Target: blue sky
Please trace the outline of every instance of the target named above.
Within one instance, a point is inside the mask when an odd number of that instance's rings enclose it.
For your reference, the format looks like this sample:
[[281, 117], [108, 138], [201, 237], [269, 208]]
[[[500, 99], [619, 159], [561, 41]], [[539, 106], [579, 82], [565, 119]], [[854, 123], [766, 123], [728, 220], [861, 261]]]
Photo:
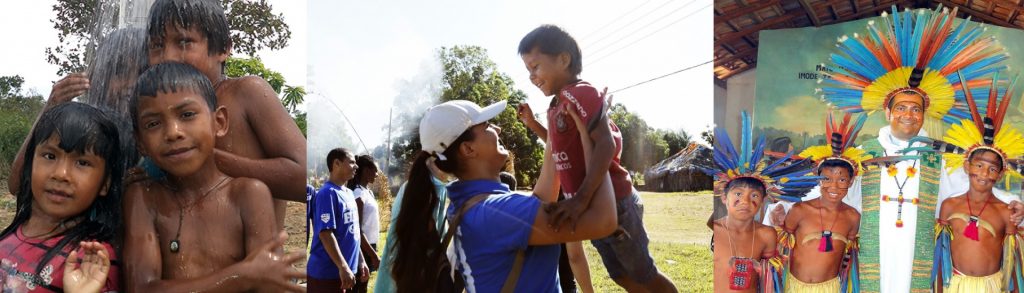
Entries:
[[[328, 127], [332, 133], [341, 132], [355, 139], [355, 132], [370, 149], [385, 141], [388, 112], [405, 83], [428, 80], [437, 67], [430, 62], [438, 48], [460, 45], [474, 45], [484, 47], [500, 71], [512, 77], [517, 88], [529, 95], [529, 102], [536, 112], [546, 109], [547, 99], [529, 81], [525, 68], [516, 51], [519, 40], [527, 33], [541, 24], [554, 24], [562, 27], [575, 37], [582, 47], [584, 66], [581, 77], [600, 88], [606, 86], [612, 91], [688, 67], [712, 60], [712, 0], [673, 1], [669, 0], [631, 1], [339, 1], [314, 0], [309, 2], [309, 89], [312, 93], [308, 100], [330, 99], [332, 103], [318, 104], [315, 111], [333, 121], [311, 121], [311, 128]], [[653, 127], [672, 130], [684, 129], [695, 136], [713, 122], [712, 64], [705, 65], [614, 94], [615, 101], [638, 113]], [[340, 122], [342, 110], [352, 123]], [[344, 145], [362, 152], [361, 146]]]

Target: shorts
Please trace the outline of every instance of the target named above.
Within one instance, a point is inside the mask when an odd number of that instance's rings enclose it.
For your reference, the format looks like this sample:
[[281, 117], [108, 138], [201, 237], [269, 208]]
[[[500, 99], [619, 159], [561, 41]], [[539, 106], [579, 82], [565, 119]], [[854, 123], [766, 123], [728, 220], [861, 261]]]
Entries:
[[643, 205], [637, 191], [634, 189], [631, 195], [617, 201], [616, 207], [619, 226], [615, 233], [607, 237], [590, 241], [598, 252], [609, 275], [614, 280], [625, 276], [641, 284], [647, 284], [657, 273], [657, 269], [648, 249], [649, 240], [643, 224]]
[[1002, 292], [1002, 272], [997, 272], [988, 276], [977, 277], [964, 275], [958, 271], [954, 271], [951, 278], [949, 287], [944, 288], [943, 292]]
[[797, 279], [791, 273], [787, 275], [785, 283], [785, 292], [794, 292], [815, 293], [819, 292], [824, 293], [840, 292], [841, 286], [840, 279], [838, 276], [827, 281], [816, 283], [806, 283]]

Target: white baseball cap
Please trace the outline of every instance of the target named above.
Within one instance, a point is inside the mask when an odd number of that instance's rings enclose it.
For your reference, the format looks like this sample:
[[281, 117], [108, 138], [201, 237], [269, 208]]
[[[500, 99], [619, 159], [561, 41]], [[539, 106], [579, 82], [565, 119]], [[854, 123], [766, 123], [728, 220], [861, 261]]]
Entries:
[[428, 108], [420, 122], [419, 131], [422, 150], [438, 156], [440, 160], [445, 160], [442, 154], [460, 135], [473, 126], [487, 121], [499, 115], [506, 107], [508, 101], [500, 101], [483, 108], [470, 101], [462, 100], [453, 100]]

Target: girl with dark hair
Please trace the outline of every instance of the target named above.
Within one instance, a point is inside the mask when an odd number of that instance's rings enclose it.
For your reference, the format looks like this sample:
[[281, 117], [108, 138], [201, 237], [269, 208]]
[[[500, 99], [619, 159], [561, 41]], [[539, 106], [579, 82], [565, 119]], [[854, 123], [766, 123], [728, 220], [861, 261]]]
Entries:
[[[508, 154], [497, 137], [502, 129], [486, 122], [506, 110], [504, 101], [482, 108], [469, 101], [455, 100], [432, 107], [426, 111], [420, 125], [420, 137], [422, 148], [411, 168], [404, 201], [396, 222], [395, 257], [391, 273], [399, 292], [436, 291], [439, 279], [447, 277], [450, 272], [441, 270], [448, 240], [453, 238], [452, 245], [456, 255], [452, 267], [460, 269], [468, 292], [558, 292], [558, 270], [559, 243], [604, 237], [612, 233], [616, 227], [617, 219], [610, 179], [606, 175], [590, 206], [575, 227], [554, 227], [548, 225], [549, 211], [556, 201], [558, 185], [554, 179], [555, 163], [546, 159], [533, 196], [513, 192], [498, 180]], [[434, 223], [433, 210], [438, 204], [426, 162], [433, 157], [440, 171], [450, 173], [460, 179], [446, 187], [452, 203], [448, 208], [449, 233], [444, 234], [444, 242]], [[585, 157], [590, 155], [591, 141], [584, 140]], [[571, 113], [573, 109], [562, 109]]]
[[106, 292], [119, 290], [119, 266], [116, 253], [111, 243], [116, 243], [118, 231], [122, 228], [121, 201], [123, 190], [122, 178], [130, 163], [131, 139], [120, 128], [115, 115], [78, 102], [69, 102], [55, 107], [43, 113], [29, 138], [23, 160], [27, 168], [22, 168], [18, 192], [15, 216], [10, 225], [0, 232], [0, 280], [4, 292]]
[[[361, 236], [361, 250], [364, 261], [365, 260], [370, 272], [376, 271], [380, 263], [376, 245], [379, 239], [380, 227], [378, 204], [375, 196], [368, 186], [374, 182], [377, 176], [378, 168], [372, 157], [368, 155], [361, 155], [356, 157], [355, 161], [357, 166], [354, 177], [348, 181], [347, 186], [352, 192], [355, 198], [356, 206], [358, 211]], [[355, 292], [367, 292], [368, 281], [361, 281], [356, 284]]]

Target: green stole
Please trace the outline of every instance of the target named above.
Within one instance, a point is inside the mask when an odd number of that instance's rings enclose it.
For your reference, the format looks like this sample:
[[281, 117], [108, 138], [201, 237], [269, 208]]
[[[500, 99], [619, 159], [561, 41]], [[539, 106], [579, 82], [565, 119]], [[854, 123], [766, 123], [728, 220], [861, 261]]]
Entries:
[[[916, 222], [914, 259], [912, 269], [911, 292], [931, 292], [930, 276], [934, 249], [934, 221], [937, 204], [938, 190], [942, 159], [933, 153], [919, 153], [922, 158], [919, 162], [920, 169], [916, 176], [922, 176], [920, 179]], [[895, 223], [879, 223], [880, 200], [882, 195], [880, 189], [883, 169], [876, 167], [871, 167], [862, 174], [862, 213], [860, 229], [860, 275], [861, 292], [880, 292], [879, 237], [879, 225], [895, 225]], [[862, 148], [876, 158], [885, 156], [884, 150], [876, 138], [865, 143]], [[898, 194], [887, 194], [895, 198]]]

